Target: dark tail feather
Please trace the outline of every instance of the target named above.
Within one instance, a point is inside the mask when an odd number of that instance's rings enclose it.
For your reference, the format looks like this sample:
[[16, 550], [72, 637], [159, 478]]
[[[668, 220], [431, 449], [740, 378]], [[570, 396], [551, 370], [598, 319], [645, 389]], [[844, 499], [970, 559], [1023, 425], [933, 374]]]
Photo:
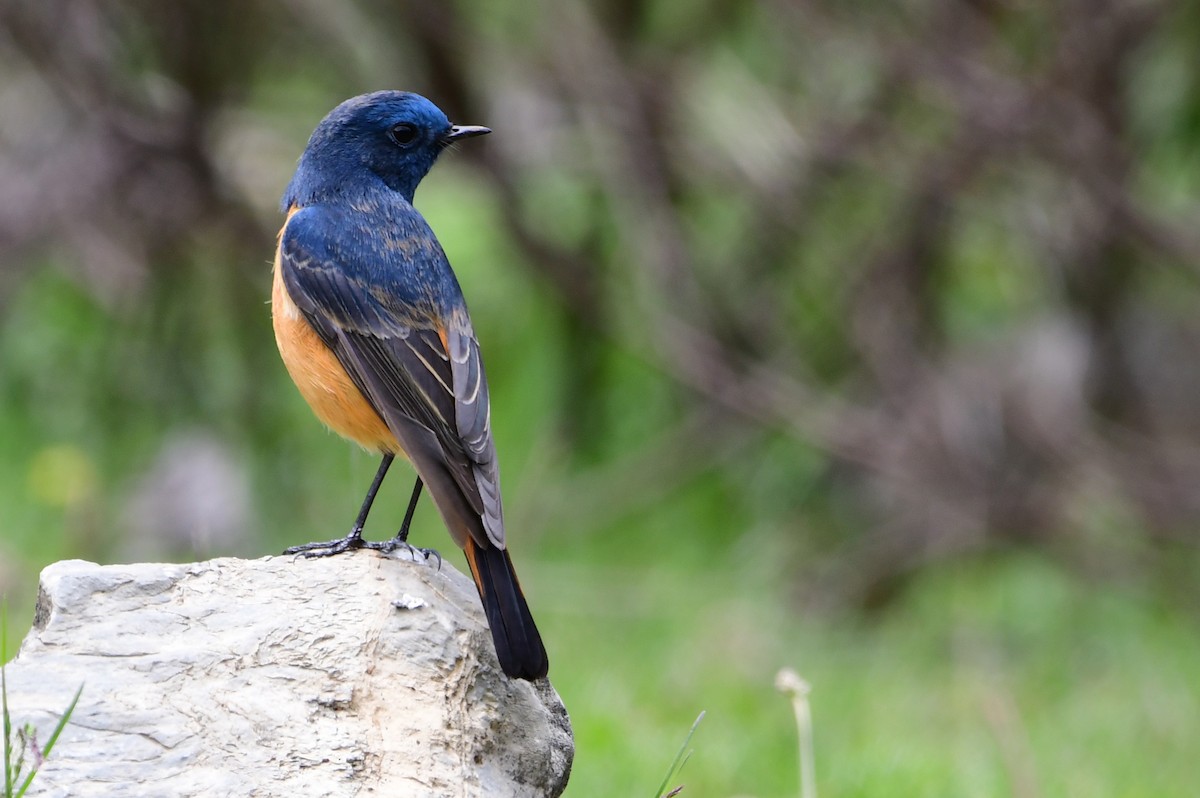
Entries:
[[494, 641], [495, 650], [502, 669], [508, 677], [532, 680], [545, 676], [548, 671], [548, 657], [522, 592], [507, 551], [489, 546], [485, 548], [476, 545], [473, 539], [468, 538], [465, 550]]

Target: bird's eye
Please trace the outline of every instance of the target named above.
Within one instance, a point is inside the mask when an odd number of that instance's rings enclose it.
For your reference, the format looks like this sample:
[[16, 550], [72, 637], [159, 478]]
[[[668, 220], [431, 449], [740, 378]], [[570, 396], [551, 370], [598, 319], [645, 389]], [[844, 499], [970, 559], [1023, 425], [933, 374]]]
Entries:
[[401, 123], [392, 127], [389, 132], [390, 137], [399, 147], [406, 148], [412, 145], [418, 138], [419, 133], [417, 129], [414, 125], [407, 123]]

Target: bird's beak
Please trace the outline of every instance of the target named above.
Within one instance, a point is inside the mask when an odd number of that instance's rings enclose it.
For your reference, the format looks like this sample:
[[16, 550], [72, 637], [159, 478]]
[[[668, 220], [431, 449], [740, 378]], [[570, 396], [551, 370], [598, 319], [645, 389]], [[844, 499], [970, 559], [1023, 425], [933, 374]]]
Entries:
[[443, 142], [448, 143], [467, 138], [485, 135], [491, 132], [490, 128], [479, 126], [455, 125], [451, 127], [449, 132], [443, 136]]

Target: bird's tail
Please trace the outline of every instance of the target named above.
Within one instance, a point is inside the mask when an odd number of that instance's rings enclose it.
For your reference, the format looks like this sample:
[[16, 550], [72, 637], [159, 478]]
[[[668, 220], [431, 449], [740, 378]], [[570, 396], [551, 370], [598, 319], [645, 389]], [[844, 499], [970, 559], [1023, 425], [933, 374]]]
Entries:
[[498, 659], [502, 669], [508, 677], [532, 680], [545, 676], [548, 671], [548, 657], [522, 592], [508, 552], [492, 546], [479, 546], [468, 536], [465, 552], [491, 630]]

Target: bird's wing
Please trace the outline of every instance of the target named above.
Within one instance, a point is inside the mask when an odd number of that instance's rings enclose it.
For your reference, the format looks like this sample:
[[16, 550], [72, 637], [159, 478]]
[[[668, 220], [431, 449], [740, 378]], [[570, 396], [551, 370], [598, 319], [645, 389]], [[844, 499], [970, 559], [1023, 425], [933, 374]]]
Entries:
[[[291, 215], [280, 240], [280, 269], [291, 298], [413, 460], [444, 516], [444, 501], [458, 499], [483, 525], [467, 523], [467, 531], [482, 545], [506, 546], [495, 449], [491, 431], [488, 387], [476, 339], [462, 298], [439, 244], [414, 210], [407, 226], [381, 236], [378, 230], [359, 229], [330, 211], [310, 206]], [[458, 496], [438, 496], [439, 486], [457, 488]], [[440, 469], [449, 474], [452, 480], [439, 479]]]

